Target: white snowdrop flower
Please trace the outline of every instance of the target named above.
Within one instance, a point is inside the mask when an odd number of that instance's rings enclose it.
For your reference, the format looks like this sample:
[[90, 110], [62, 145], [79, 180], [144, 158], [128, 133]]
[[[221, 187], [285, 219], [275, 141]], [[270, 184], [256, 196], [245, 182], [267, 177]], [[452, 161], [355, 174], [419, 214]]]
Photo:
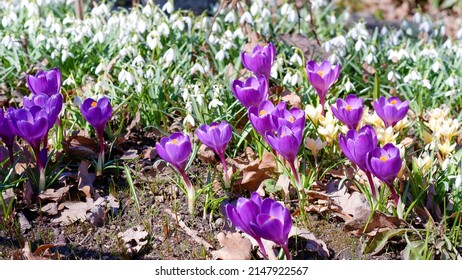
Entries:
[[58, 49], [54, 49], [50, 56], [51, 56], [52, 60], [53, 59], [57, 58], [60, 54], [60, 51]]
[[456, 36], [458, 40], [462, 40], [462, 28], [458, 30], [456, 34]]
[[340, 63], [340, 59], [337, 55], [337, 54], [334, 53], [328, 57], [327, 60], [332, 64], [336, 64]]
[[[83, 101], [79, 96], [75, 95], [73, 101], [73, 102], [76, 107], [80, 108], [83, 102]], [[63, 83], [64, 85], [64, 82]]]
[[143, 57], [141, 55], [137, 55], [134, 60], [133, 59], [132, 65], [140, 67], [144, 65], [145, 61]]
[[359, 22], [355, 24], [355, 25], [347, 34], [347, 36], [353, 38], [351, 39], [357, 40], [360, 38], [365, 39], [369, 37], [369, 35], [366, 29], [365, 24], [364, 22]]
[[294, 86], [298, 85], [301, 81], [301, 80], [298, 74], [296, 73], [294, 73], [291, 78], [290, 81], [290, 83], [293, 87]]
[[160, 39], [156, 31], [152, 31], [151, 34], [150, 32], [146, 38], [146, 41], [148, 45], [148, 47], [152, 50], [156, 49], [157, 48], [161, 48], [163, 47], [161, 43]]
[[175, 76], [175, 77], [173, 81], [173, 86], [176, 87], [180, 86], [184, 84], [184, 79], [179, 75]]
[[322, 46], [326, 52], [330, 52], [335, 49], [339, 50], [343, 50], [346, 46], [347, 44], [346, 39], [344, 36], [340, 35], [340, 36], [335, 37], [330, 40], [326, 41]]
[[415, 70], [412, 70], [408, 75], [403, 78], [404, 82], [407, 83], [414, 81], [418, 81], [422, 80], [422, 77], [420, 73]]
[[224, 59], [229, 57], [229, 54], [222, 49], [216, 53], [215, 58], [218, 61], [223, 61]]
[[330, 23], [334, 25], [335, 23], [336, 25], [337, 19], [335, 15], [331, 15], [329, 18]]
[[103, 16], [106, 17], [110, 15], [110, 13], [108, 8], [103, 2], [101, 5], [97, 6], [96, 7], [92, 9], [91, 14], [92, 16], [97, 17]]
[[286, 85], [290, 84], [291, 80], [292, 80], [292, 76], [291, 73], [288, 72], [284, 77], [283, 80], [283, 84]]
[[170, 29], [168, 25], [164, 22], [162, 23], [157, 27], [157, 31], [159, 35], [161, 35], [165, 37], [168, 37], [170, 33]]
[[453, 187], [454, 190], [459, 190], [461, 188], [462, 182], [462, 175], [458, 174], [460, 175], [455, 175], [454, 178], [455, 176], [455, 181]]
[[420, 53], [421, 56], [428, 58], [434, 59], [438, 57], [438, 53], [437, 52], [434, 48], [430, 49], [428, 48], [424, 48]]
[[2, 18], [2, 23], [3, 27], [7, 28], [8, 27], [14, 24], [17, 20], [17, 16], [15, 12], [11, 11], [10, 13]]
[[154, 78], [154, 73], [152, 69], [153, 68], [149, 68], [146, 72], [145, 75], [146, 79], [150, 80]]
[[453, 88], [456, 84], [457, 80], [455, 79], [451, 76], [444, 82], [448, 87]]
[[294, 53], [290, 59], [290, 62], [295, 64], [299, 66], [303, 66], [303, 62], [301, 57], [296, 53], [298, 52], [294, 52]]
[[256, 16], [261, 8], [259, 4], [260, 3], [255, 2], [251, 5], [250, 9], [250, 13], [251, 11], [252, 16]]
[[269, 75], [273, 78], [277, 79], [278, 77], [279, 69], [281, 64], [282, 66], [283, 62], [283, 59], [281, 58], [277, 58], [273, 64], [271, 70], [271, 74]]
[[68, 48], [69, 44], [69, 42], [67, 38], [63, 37], [57, 37], [57, 44], [56, 48], [60, 49], [64, 48]]
[[432, 87], [429, 80], [425, 79], [424, 79], [421, 81], [421, 85], [426, 88], [429, 89], [433, 88]]
[[191, 69], [191, 74], [196, 74], [194, 73], [198, 72], [202, 74], [206, 73], [205, 72], [205, 71], [204, 67], [200, 64], [196, 62]]
[[132, 74], [124, 69], [123, 69], [119, 72], [118, 79], [121, 84], [124, 83], [126, 83], [131, 86], [134, 82], [134, 78]]
[[445, 92], [444, 96], [447, 97], [451, 97], [456, 95], [457, 91], [453, 89], [450, 90], [446, 92]]
[[210, 27], [212, 23], [211, 24], [211, 19], [208, 17], [204, 17], [201, 22], [201, 29], [206, 30]]
[[233, 23], [236, 22], [236, 13], [235, 15], [234, 11], [229, 11], [229, 13], [227, 13], [224, 20], [225, 20], [225, 22]]
[[385, 26], [383, 26], [380, 32], [381, 35], [384, 36], [388, 33], [388, 28]]
[[210, 109], [219, 107], [223, 106], [223, 103], [219, 100], [216, 98], [214, 98], [209, 104], [208, 108]]
[[3, 37], [1, 42], [3, 46], [7, 49], [12, 49], [16, 44], [15, 39], [10, 36], [11, 35], [7, 35]]
[[312, 0], [311, 2], [312, 8], [313, 10], [317, 10], [323, 7], [327, 4], [326, 1], [327, 0]]
[[187, 126], [188, 122], [192, 127], [195, 127], [195, 121], [193, 117], [191, 116], [193, 115], [188, 114], [183, 121], [183, 125], [186, 126]]
[[138, 20], [136, 28], [137, 32], [142, 33], [144, 33], [147, 29], [147, 23], [143, 20]]
[[136, 87], [135, 85], [135, 90], [137, 93], [141, 93], [142, 89], [142, 84], [141, 83], [137, 83]]
[[96, 67], [95, 71], [95, 75], [97, 75], [102, 72], [105, 72], [106, 71], [106, 67], [104, 63], [102, 62], [101, 61], [97, 67]]
[[190, 107], [191, 105], [189, 101], [189, 99], [190, 95], [189, 90], [189, 85], [183, 88], [183, 91], [181, 95], [183, 99], [184, 102], [187, 102], [185, 108], [187, 108], [188, 102]]
[[132, 38], [131, 36], [131, 41], [132, 43], [137, 44], [139, 42], [139, 38], [138, 34], [133, 34]]
[[370, 51], [367, 56], [364, 59], [364, 61], [368, 64], [372, 64], [373, 62], [377, 62], [377, 60], [375, 56], [376, 55], [373, 55]]
[[261, 13], [261, 18], [265, 19], [266, 18], [270, 18], [271, 16], [271, 12], [268, 8], [264, 8]]
[[349, 79], [348, 79], [346, 83], [344, 85], [345, 90], [348, 92], [353, 92], [351, 91], [355, 90], [355, 87], [353, 83], [351, 83]]
[[397, 80], [401, 79], [401, 77], [398, 73], [394, 71], [390, 71], [387, 75], [387, 79], [392, 82], [396, 82]]
[[281, 8], [281, 15], [285, 16], [286, 14], [287, 16], [290, 8], [290, 5], [287, 3], [285, 3]]
[[36, 41], [39, 43], [46, 41], [47, 39], [43, 34], [39, 34], [36, 38]]
[[97, 43], [98, 43], [102, 44], [104, 41], [104, 34], [100, 31], [97, 33], [96, 33], [92, 40], [92, 42]]
[[432, 64], [431, 68], [434, 73], [436, 73], [442, 68], [442, 64], [438, 61], [436, 61]]
[[419, 26], [419, 31], [425, 33], [429, 33], [431, 30], [431, 23], [428, 21], [423, 21]]
[[152, 8], [150, 4], [148, 4], [142, 8], [142, 13], [148, 17], [150, 17], [152, 14]]
[[443, 44], [442, 47], [445, 49], [451, 49], [453, 47], [453, 43], [452, 43], [451, 39], [447, 39]]
[[175, 20], [172, 25], [172, 28], [176, 30], [183, 31], [185, 29], [185, 25], [182, 19], [180, 18], [176, 20]]
[[246, 36], [243, 32], [242, 28], [238, 27], [234, 32], [235, 33], [233, 33], [235, 37], [241, 39], [245, 39], [246, 37]]
[[176, 53], [174, 49], [173, 48], [169, 48], [164, 54], [162, 58], [164, 62], [166, 67], [170, 67], [175, 60], [176, 62]]
[[396, 63], [400, 61], [403, 57], [408, 58], [409, 58], [409, 55], [407, 51], [403, 49], [398, 50], [400, 51], [390, 50], [387, 53], [389, 61], [390, 60]]
[[422, 17], [420, 13], [418, 12], [416, 12], [413, 17], [413, 21], [416, 23], [420, 23], [422, 19]]
[[363, 40], [362, 39], [358, 39], [360, 40], [357, 40], [355, 44], [355, 48], [356, 52], [358, 52], [362, 49], [366, 49], [367, 47]]
[[26, 7], [28, 12], [27, 14], [28, 18], [33, 18], [31, 17], [39, 16], [39, 8], [37, 4], [29, 2]]
[[249, 24], [253, 24], [253, 19], [251, 14], [247, 11], [241, 16], [239, 23], [240, 21], [240, 24], [249, 23]]
[[297, 12], [293, 9], [291, 8], [289, 13], [287, 17], [287, 21], [291, 23], [297, 22], [298, 20], [298, 16]]
[[169, 14], [171, 14], [173, 12], [174, 8], [171, 2], [169, 1], [168, 1], [163, 5], [162, 10]]
[[62, 49], [64, 50], [61, 50], [61, 61], [64, 63], [67, 59], [69, 57], [73, 57], [75, 56], [66, 49]]
[[67, 79], [63, 81], [63, 85], [67, 86], [68, 85], [74, 85], [76, 84], [74, 78], [73, 80], [73, 76], [71, 75], [69, 75]]
[[212, 26], [212, 32], [217, 33], [223, 32], [222, 31], [222, 29], [218, 21], [215, 21]]

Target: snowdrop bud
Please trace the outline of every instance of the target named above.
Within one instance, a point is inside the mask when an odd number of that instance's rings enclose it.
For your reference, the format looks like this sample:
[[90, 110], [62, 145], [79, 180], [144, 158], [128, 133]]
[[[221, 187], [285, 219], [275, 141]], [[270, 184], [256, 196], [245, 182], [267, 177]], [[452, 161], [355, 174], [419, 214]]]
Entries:
[[215, 59], [218, 61], [223, 61], [224, 59], [229, 57], [228, 53], [226, 52], [222, 49], [223, 50], [218, 51], [215, 56]]
[[228, 12], [224, 19], [225, 22], [230, 23], [234, 23], [236, 20], [236, 16], [234, 11], [229, 11], [231, 12]]
[[169, 1], [168, 1], [163, 5], [162, 10], [169, 14], [171, 14], [172, 13], [174, 8], [171, 2]]
[[148, 17], [150, 17], [152, 14], [152, 9], [150, 4], [147, 4], [147, 5], [143, 7], [142, 12], [142, 13]]
[[96, 43], [97, 42], [99, 42], [101, 45], [104, 41], [104, 36], [102, 32], [100, 31], [97, 33], [96, 33], [92, 40], [92, 41]]
[[147, 79], [149, 80], [154, 78], [154, 73], [152, 69], [153, 68], [149, 68], [146, 72], [145, 75], [146, 79]]
[[193, 117], [191, 116], [193, 115], [188, 114], [183, 121], [183, 125], [186, 126], [188, 125], [186, 124], [190, 124], [190, 126], [195, 127], [195, 121]]
[[184, 80], [181, 76], [177, 75], [174, 79], [173, 84], [174, 87], [180, 86], [184, 84]]
[[437, 73], [442, 67], [441, 63], [438, 61], [437, 61], [433, 63], [431, 67], [432, 71], [435, 73]]
[[247, 11], [241, 16], [240, 20], [240, 24], [249, 23], [249, 24], [253, 24], [253, 22], [252, 15], [248, 12]]
[[354, 84], [349, 81], [351, 80], [349, 80], [345, 83], [344, 87], [347, 92], [350, 92], [354, 90], [355, 89]]
[[253, 3], [250, 9], [250, 11], [252, 15], [252, 16], [256, 16], [258, 12], [260, 9], [260, 7], [258, 3], [256, 2], [254, 3]]
[[290, 62], [297, 64], [299, 66], [303, 66], [302, 58], [295, 52], [291, 58], [290, 57]]
[[96, 68], [95, 71], [95, 75], [97, 75], [102, 72], [105, 71], [106, 67], [102, 61]]
[[172, 64], [172, 62], [176, 61], [176, 54], [174, 49], [172, 48], [170, 48], [164, 53], [163, 58], [164, 63], [165, 61], [165, 66], [168, 67], [170, 67]]
[[142, 89], [142, 84], [141, 83], [137, 83], [137, 84], [135, 88], [135, 89], [137, 93], [141, 93]]

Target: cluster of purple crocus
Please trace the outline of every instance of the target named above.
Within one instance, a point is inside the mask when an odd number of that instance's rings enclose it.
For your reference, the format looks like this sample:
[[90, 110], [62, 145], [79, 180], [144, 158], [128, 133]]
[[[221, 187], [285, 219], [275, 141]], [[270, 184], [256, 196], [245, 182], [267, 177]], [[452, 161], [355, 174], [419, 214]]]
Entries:
[[[357, 131], [360, 122], [362, 118], [364, 107], [364, 100], [350, 93], [344, 100], [339, 98], [331, 108], [334, 116], [347, 126], [349, 130], [346, 134], [339, 136], [339, 145], [345, 156], [367, 175], [373, 197], [376, 197], [376, 189], [373, 182], [372, 175], [378, 178], [388, 186], [396, 204], [398, 204], [399, 199], [394, 187], [394, 182], [402, 166], [402, 161], [399, 148], [391, 143], [387, 143], [382, 147], [378, 147], [378, 142], [376, 133], [373, 127], [369, 125], [365, 125]], [[409, 109], [409, 101], [402, 102], [398, 97], [394, 97], [386, 98], [382, 96], [375, 100], [373, 104], [375, 111], [384, 123], [385, 127], [393, 127], [398, 122], [405, 117]]]
[[[189, 212], [193, 215], [195, 207], [195, 187], [193, 186], [186, 173], [186, 169], [190, 156], [192, 150], [192, 146], [189, 135], [185, 133], [176, 132], [167, 137], [163, 137], [156, 145], [156, 149], [159, 156], [173, 166], [179, 173], [185, 182], [187, 189], [188, 204]], [[232, 128], [225, 120], [219, 123], [213, 122], [208, 125], [205, 124], [200, 126], [196, 131], [196, 135], [201, 142], [212, 149], [218, 156], [223, 166], [225, 188], [230, 188], [230, 179], [228, 176], [225, 154], [226, 148], [232, 137]]]
[[[39, 177], [38, 188], [39, 192], [45, 191], [46, 185], [45, 170], [47, 162], [48, 133], [55, 124], [59, 124], [59, 118], [63, 105], [63, 97], [60, 92], [62, 78], [58, 67], [48, 71], [41, 70], [35, 75], [27, 75], [27, 86], [31, 92], [30, 96], [23, 99], [23, 108], [9, 108], [5, 111], [0, 108], [0, 137], [5, 144], [9, 151], [10, 161], [11, 165], [15, 163], [13, 147], [14, 141], [16, 136], [25, 140], [30, 146], [35, 156], [36, 164], [39, 171]], [[99, 131], [104, 128], [105, 124], [112, 114], [112, 109], [108, 110], [109, 106], [108, 101], [100, 103], [106, 107], [103, 114], [89, 110], [84, 110], [84, 106], [82, 106], [82, 112], [85, 118]], [[90, 102], [90, 106], [96, 107], [100, 107], [99, 102], [96, 106]], [[92, 123], [89, 119], [96, 120]], [[84, 103], [84, 105], [88, 103], [87, 99]], [[98, 128], [94, 125], [98, 123]], [[97, 134], [102, 136], [102, 132]]]

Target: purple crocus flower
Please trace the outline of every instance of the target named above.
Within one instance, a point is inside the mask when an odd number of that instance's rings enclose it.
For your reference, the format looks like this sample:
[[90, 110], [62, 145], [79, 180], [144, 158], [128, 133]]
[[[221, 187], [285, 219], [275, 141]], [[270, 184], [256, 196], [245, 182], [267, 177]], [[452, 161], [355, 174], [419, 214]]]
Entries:
[[277, 131], [276, 135], [272, 132], [267, 131], [265, 134], [267, 140], [272, 149], [276, 151], [286, 159], [290, 166], [294, 176], [298, 189], [302, 188], [300, 181], [299, 174], [295, 165], [295, 161], [297, 157], [298, 151], [302, 142], [303, 134], [304, 127], [300, 126], [293, 126], [290, 128], [286, 126], [280, 126]]
[[332, 111], [333, 115], [343, 123], [350, 129], [356, 129], [362, 119], [364, 107], [364, 99], [360, 98], [353, 94], [350, 94], [343, 100], [339, 98], [337, 99], [336, 104], [331, 106]]
[[263, 100], [257, 107], [250, 107], [248, 111], [248, 117], [254, 129], [261, 135], [266, 139], [265, 133], [268, 131], [272, 131], [277, 129], [277, 125], [274, 122], [273, 112], [278, 111], [284, 110], [286, 105], [285, 102], [281, 102], [276, 106], [273, 105], [273, 103], [267, 100]]
[[271, 43], [270, 43], [264, 47], [257, 45], [253, 50], [252, 54], [248, 55], [245, 51], [241, 53], [241, 59], [243, 64], [246, 69], [254, 73], [255, 77], [256, 76], [264, 75], [266, 79], [269, 79], [271, 71], [272, 64], [274, 63], [276, 56], [276, 50], [275, 46]]
[[257, 107], [262, 101], [267, 99], [268, 95], [268, 82], [264, 76], [257, 77], [253, 76], [243, 82], [239, 80], [235, 80], [232, 85], [232, 90], [233, 94], [246, 109], [252, 106]]
[[228, 144], [232, 137], [232, 128], [225, 120], [220, 123], [213, 122], [209, 125], [202, 125], [196, 130], [196, 134], [200, 141], [207, 146], [213, 149], [215, 153], [219, 156], [223, 166], [225, 173], [227, 169], [226, 166], [225, 155], [225, 151]]
[[389, 187], [394, 199], [396, 204], [398, 204], [398, 197], [394, 188], [393, 183], [397, 176], [402, 166], [402, 161], [399, 148], [398, 148], [391, 143], [387, 143], [383, 148], [378, 147], [373, 150], [367, 154], [367, 158], [366, 163], [368, 170], [375, 176], [385, 183]]
[[409, 101], [402, 102], [398, 97], [391, 97], [387, 99], [383, 96], [381, 96], [375, 101], [373, 105], [375, 110], [377, 114], [383, 121], [386, 127], [393, 127], [394, 125], [405, 117], [409, 108]]
[[345, 136], [341, 134], [339, 137], [339, 145], [341, 149], [344, 154], [349, 160], [355, 164], [362, 170], [366, 173], [370, 186], [372, 194], [375, 198], [376, 193], [375, 188], [371, 174], [367, 167], [366, 160], [367, 162], [367, 154], [371, 151], [377, 147], [378, 141], [375, 130], [369, 125], [365, 125], [360, 129], [359, 133], [354, 129], [350, 129]]
[[229, 204], [226, 207], [227, 216], [235, 227], [249, 235], [256, 240], [263, 254], [267, 257], [267, 254], [261, 240], [263, 238], [273, 241], [282, 247], [288, 259], [290, 259], [290, 254], [288, 248], [288, 236], [292, 226], [292, 222], [290, 213], [287, 209], [277, 202], [270, 198], [262, 199], [258, 193], [253, 192], [250, 199], [243, 198], [239, 198], [236, 206]]
[[61, 74], [58, 68], [54, 68], [54, 69], [47, 71], [40, 70], [35, 76], [27, 75], [27, 84], [32, 93], [37, 94], [45, 94], [51, 96], [59, 93], [61, 85]]
[[310, 83], [314, 88], [320, 98], [320, 103], [322, 107], [322, 115], [324, 115], [324, 110], [325, 98], [328, 91], [338, 78], [340, 73], [341, 68], [340, 64], [336, 65], [333, 69], [329, 61], [325, 60], [320, 66], [314, 61], [307, 62], [306, 67], [306, 72]]
[[[298, 108], [292, 108], [289, 110], [284, 109], [286, 108], [277, 108], [277, 110], [276, 110], [272, 113], [273, 121], [276, 125], [276, 127], [286, 126], [290, 128], [295, 127], [305, 127], [306, 119], [305, 115], [305, 111]], [[300, 137], [299, 141], [303, 141]], [[299, 136], [302, 137], [301, 133]]]
[[100, 153], [98, 158], [97, 171], [97, 175], [101, 175], [103, 170], [104, 162], [104, 130], [107, 123], [112, 115], [112, 107], [108, 98], [104, 97], [96, 101], [91, 98], [87, 98], [82, 104], [80, 109], [81, 113], [86, 120], [93, 126], [96, 131], [97, 135], [99, 139], [100, 147]]
[[45, 190], [45, 175], [46, 153], [46, 147], [44, 148], [45, 152], [43, 153], [40, 149], [40, 144], [46, 136], [48, 132], [48, 115], [46, 111], [38, 106], [33, 106], [26, 109], [19, 109], [12, 111], [9, 120], [11, 125], [19, 137], [23, 138], [31, 146], [35, 156], [40, 174], [39, 189], [40, 192]]
[[23, 103], [25, 108], [30, 108], [33, 106], [39, 106], [47, 112], [48, 116], [48, 131], [57, 121], [60, 113], [62, 109], [63, 103], [63, 98], [61, 94], [48, 95], [41, 93], [36, 93], [38, 94], [33, 94], [23, 99]]
[[273, 241], [277, 244], [282, 247], [288, 259], [290, 259], [290, 253], [288, 249], [288, 238], [290, 231], [292, 227], [292, 221], [290, 211], [282, 205], [271, 198], [267, 198], [262, 201], [261, 205], [261, 209], [260, 213], [256, 216], [256, 224], [250, 222], [250, 226], [253, 231], [258, 234], [261, 238]]
[[156, 143], [156, 149], [159, 156], [170, 164], [179, 172], [187, 186], [188, 192], [189, 211], [191, 214], [194, 212], [195, 204], [195, 190], [186, 174], [185, 170], [192, 150], [192, 147], [190, 139], [188, 135], [179, 132], [175, 132], [169, 137], [163, 137], [160, 141], [160, 143]]
[[0, 110], [0, 137], [5, 144], [9, 152], [10, 161], [11, 167], [14, 163], [14, 153], [13, 149], [14, 141], [16, 134], [15, 130], [12, 126], [9, 120], [10, 117], [14, 109], [11, 107], [5, 112], [1, 107]]

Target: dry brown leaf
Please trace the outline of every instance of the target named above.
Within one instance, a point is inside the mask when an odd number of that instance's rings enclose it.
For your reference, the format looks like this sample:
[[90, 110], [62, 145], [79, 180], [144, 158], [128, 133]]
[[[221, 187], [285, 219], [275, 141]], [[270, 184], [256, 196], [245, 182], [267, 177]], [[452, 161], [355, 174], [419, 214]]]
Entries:
[[[24, 259], [29, 260], [51, 260], [49, 259], [55, 260], [60, 259], [60, 257], [59, 253], [51, 253], [49, 249], [53, 248], [55, 246], [52, 244], [44, 244], [38, 247], [35, 252], [31, 252], [30, 246], [28, 242], [25, 242], [24, 247], [22, 250], [22, 255]], [[15, 259], [19, 259], [21, 257], [17, 255]]]
[[87, 198], [91, 198], [91, 194], [93, 193], [93, 183], [96, 177], [97, 176], [93, 173], [89, 173], [87, 168], [91, 165], [91, 161], [87, 161], [83, 160], [80, 164], [77, 176], [78, 184], [78, 189], [83, 192], [84, 192]]
[[355, 217], [364, 210], [369, 210], [370, 208], [366, 198], [363, 194], [355, 191], [349, 193], [347, 188], [344, 184], [340, 189], [336, 189], [339, 187], [332, 181], [327, 184], [326, 192], [332, 200], [333, 203], [340, 207], [342, 211], [350, 215]]
[[197, 153], [197, 156], [205, 163], [210, 163], [214, 164], [218, 162], [218, 161], [215, 156], [214, 150], [210, 148], [203, 144], [202, 143]]
[[117, 236], [123, 240], [125, 248], [126, 248], [128, 253], [133, 254], [135, 254], [142, 250], [142, 248], [149, 242], [147, 241], [148, 233], [141, 227], [143, 226], [138, 225], [138, 226], [131, 228], [128, 229], [124, 232], [119, 233]]
[[138, 158], [139, 156], [138, 151], [135, 149], [130, 149], [126, 151], [125, 150], [124, 155], [122, 155], [120, 159], [123, 160], [133, 160]]
[[63, 150], [66, 155], [71, 157], [84, 159], [90, 157], [97, 157], [99, 152], [99, 148], [98, 143], [92, 139], [83, 136], [75, 135], [77, 136], [72, 136], [62, 142]]
[[242, 237], [240, 233], [236, 232], [233, 233], [229, 232], [226, 233], [220, 232], [216, 237], [222, 248], [216, 251], [212, 251], [212, 255], [213, 259], [230, 260], [251, 260], [251, 253], [252, 245], [250, 240]]
[[39, 198], [41, 199], [42, 203], [47, 201], [58, 202], [62, 201], [69, 191], [70, 186], [66, 186], [56, 189], [47, 189], [43, 192], [38, 195]]
[[284, 192], [286, 197], [290, 196], [289, 195], [289, 186], [291, 181], [288, 175], [289, 174], [284, 173], [280, 175], [276, 183], [276, 187], [277, 186], [283, 187], [282, 188]]
[[293, 236], [297, 236], [297, 238], [301, 238], [306, 239], [307, 243], [305, 247], [308, 251], [315, 252], [320, 256], [323, 258], [327, 259], [330, 255], [329, 251], [325, 242], [319, 239], [312, 233], [309, 231], [310, 230], [293, 227], [292, 228], [289, 234], [289, 238]]
[[282, 101], [284, 101], [292, 107], [299, 108], [300, 110], [301, 106], [301, 98], [296, 94], [287, 94], [289, 95], [285, 95], [282, 97]]
[[88, 210], [90, 210], [93, 206], [93, 200], [88, 198], [87, 202], [83, 202], [79, 201], [79, 202], [66, 201], [61, 204], [64, 208], [62, 212], [61, 212], [59, 216], [51, 220], [51, 224], [55, 224], [68, 225], [73, 223], [77, 221], [85, 221], [87, 216], [86, 214]]
[[18, 220], [20, 227], [20, 232], [24, 234], [27, 230], [31, 229], [31, 226], [28, 220], [25, 215], [21, 212], [17, 212]]
[[319, 56], [321, 56], [318, 58], [326, 58], [327, 56], [323, 48], [320, 47], [316, 40], [312, 39], [310, 39], [306, 36], [302, 34], [298, 33], [293, 33], [291, 34], [287, 33], [283, 35], [282, 34], [281, 38], [284, 43], [290, 45], [294, 46], [300, 49], [304, 53], [305, 57], [314, 57], [314, 55]]
[[356, 214], [358, 215], [355, 218], [345, 223], [344, 228], [345, 231], [350, 232], [357, 236], [360, 236], [365, 233], [370, 236], [375, 236], [377, 233], [389, 230], [390, 229], [394, 229], [401, 225], [401, 221], [399, 218], [385, 215], [385, 214], [378, 211], [375, 211], [371, 218], [371, 210], [363, 210]]
[[156, 149], [152, 147], [148, 147], [144, 152], [143, 155], [143, 159], [148, 159], [153, 160], [157, 157], [157, 153]]
[[53, 216], [58, 214], [58, 203], [56, 202], [51, 202], [46, 204], [41, 207], [41, 212], [46, 214], [47, 215]]

